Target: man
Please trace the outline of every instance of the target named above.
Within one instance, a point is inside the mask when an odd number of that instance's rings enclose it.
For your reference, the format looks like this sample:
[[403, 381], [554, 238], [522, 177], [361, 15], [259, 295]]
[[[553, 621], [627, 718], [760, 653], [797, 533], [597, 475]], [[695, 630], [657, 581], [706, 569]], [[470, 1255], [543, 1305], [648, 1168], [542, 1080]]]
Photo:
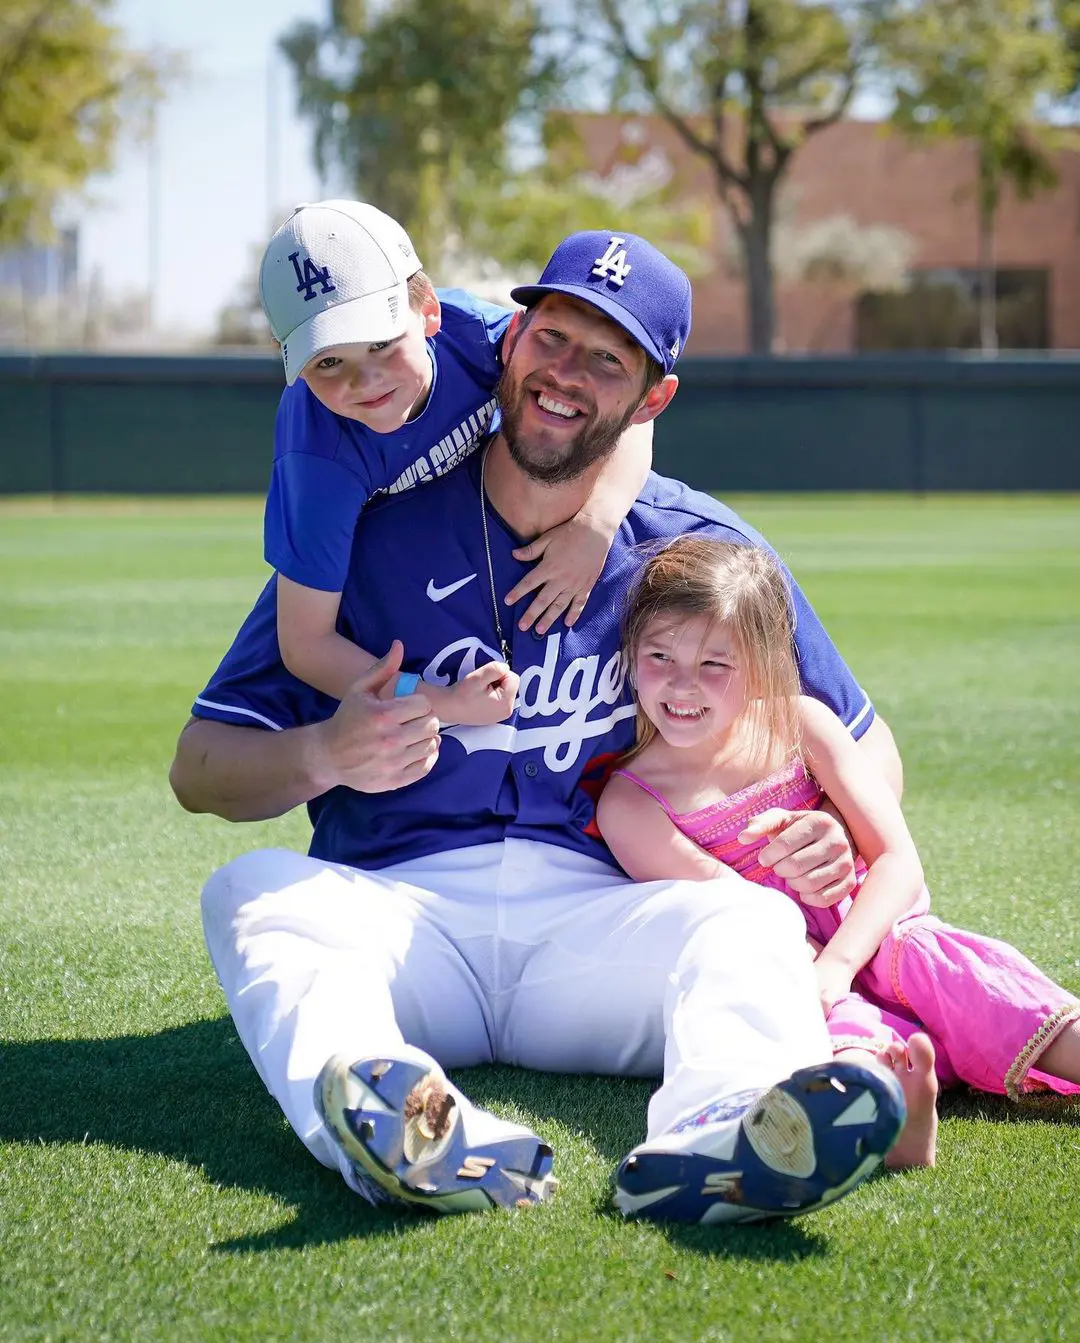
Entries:
[[[503, 427], [461, 470], [366, 511], [357, 529], [339, 628], [363, 647], [392, 650], [338, 705], [287, 675], [276, 652], [272, 585], [262, 596], [182, 732], [170, 779], [183, 806], [239, 820], [274, 816], [306, 801], [315, 826], [309, 857], [278, 851], [245, 854], [209, 879], [203, 901], [207, 943], [240, 1035], [261, 1075], [308, 1149], [363, 1195], [450, 1211], [544, 1201], [554, 1187], [551, 1150], [530, 1132], [477, 1109], [448, 1081], [442, 1069], [500, 1060], [533, 1068], [664, 1077], [649, 1107], [648, 1137], [620, 1166], [616, 1199], [624, 1213], [691, 1221], [747, 1220], [811, 1211], [843, 1195], [882, 1159], [903, 1122], [903, 1098], [893, 1077], [831, 1060], [798, 910], [782, 895], [735, 881], [631, 883], [614, 866], [593, 825], [594, 797], [608, 766], [632, 742], [633, 714], [617, 632], [622, 600], [646, 547], [691, 530], [761, 542], [731, 511], [676, 483], [652, 477], [626, 519], [582, 619], [543, 637], [518, 628], [502, 597], [525, 572], [512, 549], [574, 515], [625, 427], [660, 415], [678, 387], [673, 367], [690, 328], [690, 286], [684, 274], [640, 237], [585, 232], [561, 243], [537, 285], [514, 292], [526, 308], [508, 331], [499, 391]], [[404, 656], [411, 672], [441, 685], [501, 656], [519, 682], [513, 719], [493, 726], [439, 729], [421, 692], [379, 699]], [[793, 588], [803, 686], [831, 705], [898, 783], [900, 765], [890, 738], [797, 588]], [[764, 860], [825, 903], [851, 889], [851, 856], [832, 818], [813, 812], [781, 820]]]

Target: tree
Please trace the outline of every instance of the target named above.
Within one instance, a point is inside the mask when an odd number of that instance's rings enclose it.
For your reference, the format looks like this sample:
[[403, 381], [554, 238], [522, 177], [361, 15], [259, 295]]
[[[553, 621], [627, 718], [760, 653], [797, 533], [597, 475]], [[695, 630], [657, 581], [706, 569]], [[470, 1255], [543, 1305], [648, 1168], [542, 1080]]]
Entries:
[[447, 237], [468, 235], [481, 201], [510, 174], [514, 132], [521, 119], [538, 110], [558, 82], [554, 61], [543, 56], [533, 0], [385, 0], [379, 4], [356, 0], [333, 0], [326, 24], [298, 23], [280, 42], [297, 76], [300, 108], [314, 123], [317, 165], [324, 174], [331, 165], [342, 169], [352, 192], [376, 203], [403, 223], [428, 266], [438, 269]]
[[629, 215], [635, 232], [647, 237], [692, 275], [708, 270], [709, 216], [699, 203], [680, 197], [674, 165], [634, 134], [634, 123], [624, 125], [613, 163], [603, 175], [589, 167], [577, 122], [569, 115], [554, 113], [544, 118], [542, 158], [526, 170], [509, 174], [482, 197], [467, 239], [454, 240], [451, 250], [464, 260], [477, 255], [493, 257], [503, 266], [526, 277], [537, 272], [569, 230], [618, 228]]
[[1051, 154], [1062, 138], [1060, 131], [1037, 117], [1068, 92], [1071, 77], [1068, 51], [1059, 18], [1069, 6], [1049, 0], [920, 0], [908, 3], [883, 33], [883, 43], [897, 80], [894, 124], [914, 140], [961, 138], [971, 141], [975, 158], [975, 191], [977, 204], [980, 342], [984, 353], [997, 350], [994, 224], [1003, 186], [1008, 182], [1024, 200], [1058, 181]]
[[[900, 229], [884, 223], [861, 224], [844, 212], [800, 223], [792, 191], [783, 193], [778, 202], [771, 239], [771, 262], [774, 275], [783, 283], [810, 284], [821, 290], [826, 302], [805, 348], [817, 350], [841, 306], [850, 306], [862, 293], [893, 294], [906, 290], [910, 283], [910, 267], [918, 246], [912, 236]], [[734, 245], [728, 260], [734, 273], [743, 274], [744, 256]]]
[[122, 118], [131, 105], [155, 96], [163, 64], [125, 48], [119, 30], [106, 22], [112, 0], [4, 0], [0, 10], [0, 246], [46, 240], [51, 234], [54, 209], [59, 199], [82, 187], [90, 175], [109, 166]]
[[1069, 67], [1069, 82], [1068, 97], [1074, 106], [1080, 101], [1080, 4], [1075, 0], [1056, 0], [1056, 16], [1065, 45]]
[[611, 91], [616, 104], [643, 105], [666, 119], [692, 153], [709, 164], [718, 195], [729, 212], [743, 255], [747, 285], [750, 350], [759, 353], [772, 352], [775, 328], [774, 277], [770, 246], [778, 193], [795, 154], [808, 137], [837, 121], [847, 111], [860, 78], [873, 59], [875, 24], [886, 3], [830, 3], [800, 0], [580, 0], [582, 38], [601, 44], [608, 55]]
[[[553, 109], [567, 82], [557, 44], [538, 17], [534, 0], [386, 0], [370, 6], [361, 0], [335, 0], [326, 24], [297, 24], [280, 42], [296, 73], [301, 110], [314, 122], [317, 166], [323, 174], [338, 168], [350, 192], [377, 205], [403, 222], [428, 270], [444, 284], [460, 276], [536, 270], [569, 228], [613, 227], [612, 184], [589, 173], [571, 120]], [[700, 207], [676, 204], [665, 182], [635, 197], [635, 225], [694, 269], [701, 268], [706, 221]]]

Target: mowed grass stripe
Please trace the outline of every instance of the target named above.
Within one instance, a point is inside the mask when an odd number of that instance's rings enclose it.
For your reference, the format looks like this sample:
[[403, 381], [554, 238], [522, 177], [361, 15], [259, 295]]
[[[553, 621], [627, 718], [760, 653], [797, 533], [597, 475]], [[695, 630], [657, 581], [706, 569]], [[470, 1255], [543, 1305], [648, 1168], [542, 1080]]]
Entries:
[[[648, 1083], [482, 1069], [457, 1077], [479, 1102], [533, 1125], [557, 1146], [560, 1198], [530, 1215], [436, 1221], [369, 1211], [301, 1150], [238, 1044], [202, 944], [197, 893], [209, 870], [249, 847], [306, 843], [303, 814], [243, 828], [180, 812], [164, 778], [177, 731], [263, 581], [259, 500], [0, 502], [0, 1182], [0, 1338], [235, 1339], [360, 1337], [495, 1340], [817, 1340], [828, 1335], [886, 1340], [1070, 1339], [1080, 1335], [1074, 1264], [1080, 1209], [1080, 1107], [1051, 1111], [958, 1094], [945, 1101], [938, 1169], [874, 1181], [814, 1220], [724, 1233], [622, 1224], [608, 1205], [613, 1165], [643, 1129]], [[731, 501], [780, 548], [901, 742], [909, 784], [906, 805], [940, 914], [1011, 939], [1079, 993], [1080, 945], [1076, 916], [1080, 563], [1080, 507], [1074, 498], [754, 498]]]

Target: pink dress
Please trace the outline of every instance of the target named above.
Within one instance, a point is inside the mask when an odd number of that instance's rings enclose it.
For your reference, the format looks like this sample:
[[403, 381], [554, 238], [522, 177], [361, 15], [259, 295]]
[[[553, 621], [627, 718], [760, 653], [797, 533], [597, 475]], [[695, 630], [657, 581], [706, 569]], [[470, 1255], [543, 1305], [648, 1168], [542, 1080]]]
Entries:
[[[914, 907], [898, 919], [871, 961], [856, 975], [852, 993], [835, 1003], [827, 1019], [835, 1051], [853, 1047], [876, 1049], [924, 1030], [935, 1044], [938, 1078], [945, 1087], [962, 1082], [984, 1091], [1017, 1097], [1026, 1092], [1080, 1093], [1080, 1086], [1034, 1070], [1033, 1064], [1062, 1030], [1080, 1017], [1080, 1002], [1046, 977], [1016, 949], [1000, 941], [950, 927], [929, 913], [929, 893], [924, 889]], [[654, 797], [681, 833], [751, 882], [781, 890], [800, 905], [810, 935], [822, 944], [830, 941], [858, 894], [824, 910], [805, 905], [784, 880], [757, 863], [757, 854], [768, 840], [740, 844], [738, 835], [751, 819], [768, 809], [813, 810], [820, 806], [823, 792], [799, 760], [791, 765], [709, 806], [684, 814], [676, 813], [663, 796], [630, 770], [615, 770]], [[860, 879], [867, 869], [859, 862]]]

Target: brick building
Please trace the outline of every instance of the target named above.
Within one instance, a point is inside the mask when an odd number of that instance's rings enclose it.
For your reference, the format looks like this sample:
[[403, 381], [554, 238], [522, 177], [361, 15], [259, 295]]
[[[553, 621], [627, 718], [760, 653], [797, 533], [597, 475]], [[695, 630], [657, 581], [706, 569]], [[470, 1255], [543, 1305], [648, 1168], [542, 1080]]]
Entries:
[[[791, 353], [977, 346], [975, 291], [978, 242], [974, 150], [967, 142], [943, 142], [923, 149], [871, 121], [843, 121], [812, 136], [793, 158], [781, 195], [792, 233], [817, 221], [847, 215], [863, 228], [882, 224], [901, 231], [909, 250], [905, 291], [875, 297], [844, 285], [777, 281], [777, 350]], [[1080, 152], [1060, 151], [1056, 157], [1059, 185], [1023, 203], [1005, 188], [995, 229], [999, 341], [1002, 348], [1080, 349]], [[704, 201], [712, 225], [711, 258], [695, 276], [695, 314], [689, 354], [741, 353], [747, 348], [745, 288], [734, 264], [731, 226], [704, 161], [691, 155], [673, 130], [658, 118], [597, 115], [577, 119], [588, 161], [600, 181], [621, 182], [612, 199], [626, 201], [636, 165], [643, 165], [642, 182], [654, 184], [666, 176], [677, 197]], [[617, 218], [632, 222], [633, 205], [620, 204]]]

